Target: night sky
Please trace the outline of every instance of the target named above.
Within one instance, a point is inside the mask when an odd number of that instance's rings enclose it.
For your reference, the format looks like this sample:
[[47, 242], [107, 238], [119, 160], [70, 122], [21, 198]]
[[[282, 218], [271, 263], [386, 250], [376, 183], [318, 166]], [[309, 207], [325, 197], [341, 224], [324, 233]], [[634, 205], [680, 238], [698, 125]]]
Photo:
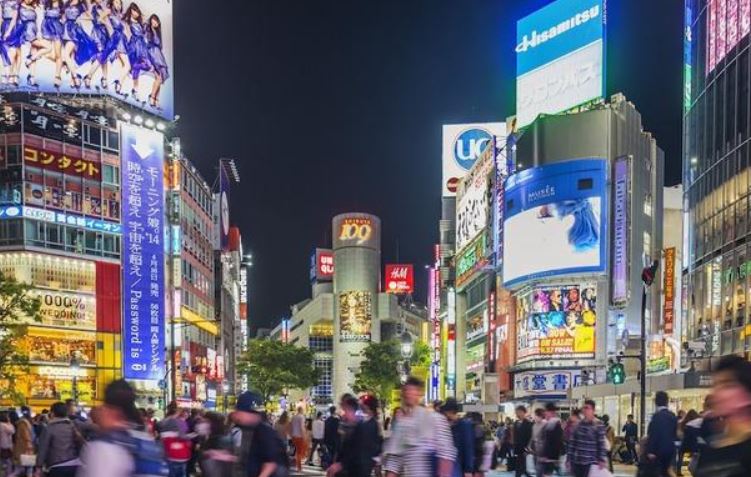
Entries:
[[[245, 245], [256, 256], [250, 278], [250, 318], [253, 326], [273, 326], [297, 302], [309, 297], [308, 265], [312, 248], [330, 244], [330, 218], [339, 212], [358, 211], [374, 213], [383, 219], [383, 261], [397, 260], [422, 266], [430, 261], [440, 213], [441, 153], [441, 124], [503, 120], [515, 110], [515, 22], [550, 0], [223, 0], [219, 2], [175, 1], [176, 111], [181, 117], [177, 128], [186, 153], [212, 183], [219, 157], [236, 158], [243, 181], [233, 189], [230, 206], [232, 221], [240, 227]], [[642, 113], [646, 130], [651, 131], [666, 154], [668, 186], [680, 182], [683, 0], [608, 0], [608, 93], [624, 92]], [[425, 278], [418, 272], [419, 297], [424, 296]]]

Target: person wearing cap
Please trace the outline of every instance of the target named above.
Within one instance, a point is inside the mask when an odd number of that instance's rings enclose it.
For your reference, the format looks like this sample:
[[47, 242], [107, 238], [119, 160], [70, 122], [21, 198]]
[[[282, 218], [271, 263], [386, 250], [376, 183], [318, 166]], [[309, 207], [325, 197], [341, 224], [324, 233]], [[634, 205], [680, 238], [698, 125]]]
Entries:
[[452, 436], [454, 445], [457, 451], [457, 456], [454, 466], [452, 477], [472, 477], [475, 466], [475, 441], [474, 426], [472, 422], [459, 416], [459, 405], [455, 398], [448, 398], [442, 406], [440, 410], [447, 419], [451, 427]]
[[266, 421], [263, 414], [263, 400], [260, 395], [250, 391], [246, 391], [238, 396], [235, 409], [231, 416], [232, 421], [237, 425], [241, 432], [235, 475], [247, 477], [271, 477], [282, 473], [282, 469], [286, 468], [288, 463], [284, 447], [278, 435]]

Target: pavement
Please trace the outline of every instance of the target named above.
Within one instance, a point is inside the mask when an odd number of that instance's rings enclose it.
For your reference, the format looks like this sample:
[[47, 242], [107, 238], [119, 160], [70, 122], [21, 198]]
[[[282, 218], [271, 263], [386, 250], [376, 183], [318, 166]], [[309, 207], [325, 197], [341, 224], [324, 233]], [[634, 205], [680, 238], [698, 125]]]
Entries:
[[[614, 464], [614, 477], [634, 477], [636, 474], [637, 467], [618, 464]], [[307, 466], [303, 466], [303, 472], [299, 473], [293, 470], [290, 475], [294, 477], [301, 477], [324, 476], [325, 474], [319, 467]], [[486, 474], [486, 477], [513, 477], [515, 472], [500, 471], [491, 471]]]

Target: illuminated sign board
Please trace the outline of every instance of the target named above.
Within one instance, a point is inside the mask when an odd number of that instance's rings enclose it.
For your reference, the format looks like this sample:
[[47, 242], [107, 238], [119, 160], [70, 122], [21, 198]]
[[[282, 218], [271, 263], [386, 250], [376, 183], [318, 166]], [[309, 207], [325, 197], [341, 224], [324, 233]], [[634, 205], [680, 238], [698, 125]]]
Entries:
[[334, 249], [349, 247], [371, 248], [376, 250], [380, 249], [380, 221], [377, 217], [366, 214], [344, 214], [335, 217], [333, 221]]
[[39, 299], [41, 305], [39, 313], [43, 325], [90, 330], [96, 330], [96, 300], [93, 296], [81, 294], [60, 292], [51, 290], [33, 289], [29, 291], [29, 295]]
[[123, 376], [127, 379], [137, 379], [158, 381], [164, 378], [165, 360], [165, 289], [164, 268], [165, 264], [164, 239], [164, 138], [161, 133], [127, 124], [123, 122], [121, 126], [121, 161], [124, 233], [122, 246], [123, 260], [123, 362]]
[[664, 299], [663, 311], [664, 333], [667, 335], [672, 335], [674, 328], [675, 287], [676, 250], [675, 246], [664, 250], [664, 262], [663, 273], [664, 281], [663, 285]]
[[454, 288], [449, 288], [447, 292], [447, 337], [446, 370], [446, 387], [449, 393], [455, 391], [456, 379], [456, 314], [455, 310], [456, 306], [456, 292]]
[[514, 377], [514, 398], [535, 397], [558, 398], [562, 399], [566, 398], [568, 390], [582, 385], [581, 370], [541, 370], [537, 371], [525, 372], [516, 373]]
[[334, 256], [333, 251], [324, 249], [317, 248], [311, 257], [311, 262], [310, 277], [312, 281], [323, 282], [327, 282], [333, 280], [335, 268], [334, 267]]
[[457, 195], [456, 238], [456, 249], [461, 250], [474, 238], [488, 226], [490, 209], [489, 200], [489, 191], [494, 165], [495, 142], [492, 138], [488, 143], [482, 155], [473, 168], [460, 183]]
[[340, 342], [357, 341], [370, 341], [371, 337], [372, 315], [372, 300], [371, 293], [367, 291], [349, 291], [339, 294]]
[[464, 284], [480, 269], [488, 263], [487, 256], [487, 234], [483, 233], [478, 237], [465, 248], [456, 259], [456, 283], [459, 287]]
[[387, 264], [385, 267], [385, 273], [386, 285], [385, 289], [386, 293], [397, 294], [410, 294], [414, 292], [414, 266], [410, 264]]
[[534, 358], [557, 359], [594, 359], [595, 347], [595, 333], [597, 321], [597, 313], [596, 309], [597, 291], [595, 284], [572, 284], [565, 285], [535, 288], [530, 292], [521, 296], [517, 319], [517, 361], [521, 362]]
[[603, 273], [606, 267], [608, 205], [606, 189], [608, 182], [606, 161], [602, 159], [583, 159], [561, 162], [522, 171], [509, 177], [506, 182], [505, 197], [503, 278], [505, 287], [512, 286], [537, 278], [570, 274], [593, 273]]
[[494, 136], [506, 136], [506, 125], [502, 121], [493, 123], [482, 123], [447, 125], [443, 125], [442, 156], [442, 166], [443, 170], [442, 183], [442, 196], [447, 197], [452, 197], [456, 195], [459, 182], [472, 168]]
[[[58, 94], [107, 94], [151, 113], [171, 119], [173, 115], [173, 55], [172, 0], [140, 0], [136, 2], [124, 0], [116, 6], [110, 2], [90, 2], [80, 2], [64, 7], [64, 22], [43, 17], [59, 26], [59, 31], [40, 20], [37, 27], [37, 20], [44, 12], [33, 5], [13, 1], [12, 16], [19, 19], [17, 41], [19, 48], [8, 47], [10, 53], [17, 50], [24, 55], [16, 75], [21, 78], [20, 85], [12, 88], [19, 91]], [[73, 61], [67, 61], [62, 76], [58, 70], [58, 59], [52, 48], [25, 56], [25, 51], [35, 52], [39, 41], [64, 44], [66, 51], [69, 44], [75, 45], [71, 53]], [[76, 35], [76, 41], [70, 41], [69, 35]], [[69, 33], [69, 28], [77, 28], [73, 33]], [[70, 27], [68, 21], [75, 25]]]
[[707, 0], [707, 12], [705, 16], [707, 20], [706, 61], [706, 75], [710, 74], [737, 44], [751, 32], [751, 0]]
[[5, 219], [24, 218], [79, 227], [94, 231], [116, 234], [121, 234], [122, 230], [122, 224], [65, 213], [26, 206], [8, 206], [6, 207], [0, 207], [0, 220]]
[[240, 307], [239, 306], [240, 316], [241, 320], [247, 320], [248, 294], [248, 271], [246, 266], [240, 266], [240, 279], [239, 283], [240, 287], [240, 297], [239, 301]]
[[630, 261], [629, 250], [631, 193], [630, 178], [630, 157], [620, 157], [616, 159], [614, 168], [613, 195], [613, 242], [611, 288], [611, 301], [613, 305], [622, 305], [628, 301], [630, 293], [629, 287], [630, 281]]
[[26, 166], [35, 167], [76, 176], [97, 181], [101, 180], [101, 163], [92, 161], [80, 157], [76, 157], [68, 153], [56, 152], [40, 149], [32, 146], [26, 145], [23, 150], [23, 159]]
[[517, 126], [523, 127], [531, 123], [540, 114], [556, 114], [605, 97], [605, 25], [606, 21], [605, 0], [557, 0], [517, 22]]

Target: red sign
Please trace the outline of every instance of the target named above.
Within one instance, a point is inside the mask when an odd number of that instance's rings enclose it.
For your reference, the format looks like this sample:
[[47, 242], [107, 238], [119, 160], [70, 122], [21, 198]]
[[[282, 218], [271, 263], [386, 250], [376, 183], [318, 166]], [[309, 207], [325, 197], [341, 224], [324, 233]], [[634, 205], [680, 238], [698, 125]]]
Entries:
[[55, 152], [39, 149], [28, 145], [24, 147], [24, 161], [26, 165], [64, 173], [81, 177], [85, 179], [101, 180], [101, 165], [97, 162], [95, 162], [60, 152]]
[[663, 282], [664, 298], [663, 314], [664, 324], [664, 332], [667, 336], [673, 333], [674, 323], [675, 280], [675, 269], [676, 251], [675, 246], [664, 250], [664, 284]]
[[411, 294], [414, 290], [414, 269], [413, 265], [395, 264], [388, 264], [385, 269], [386, 285], [386, 292], [394, 294]]
[[335, 269], [334, 266], [334, 255], [332, 251], [319, 249], [316, 254], [317, 256], [316, 261], [317, 265], [317, 280], [322, 281], [333, 279]]

